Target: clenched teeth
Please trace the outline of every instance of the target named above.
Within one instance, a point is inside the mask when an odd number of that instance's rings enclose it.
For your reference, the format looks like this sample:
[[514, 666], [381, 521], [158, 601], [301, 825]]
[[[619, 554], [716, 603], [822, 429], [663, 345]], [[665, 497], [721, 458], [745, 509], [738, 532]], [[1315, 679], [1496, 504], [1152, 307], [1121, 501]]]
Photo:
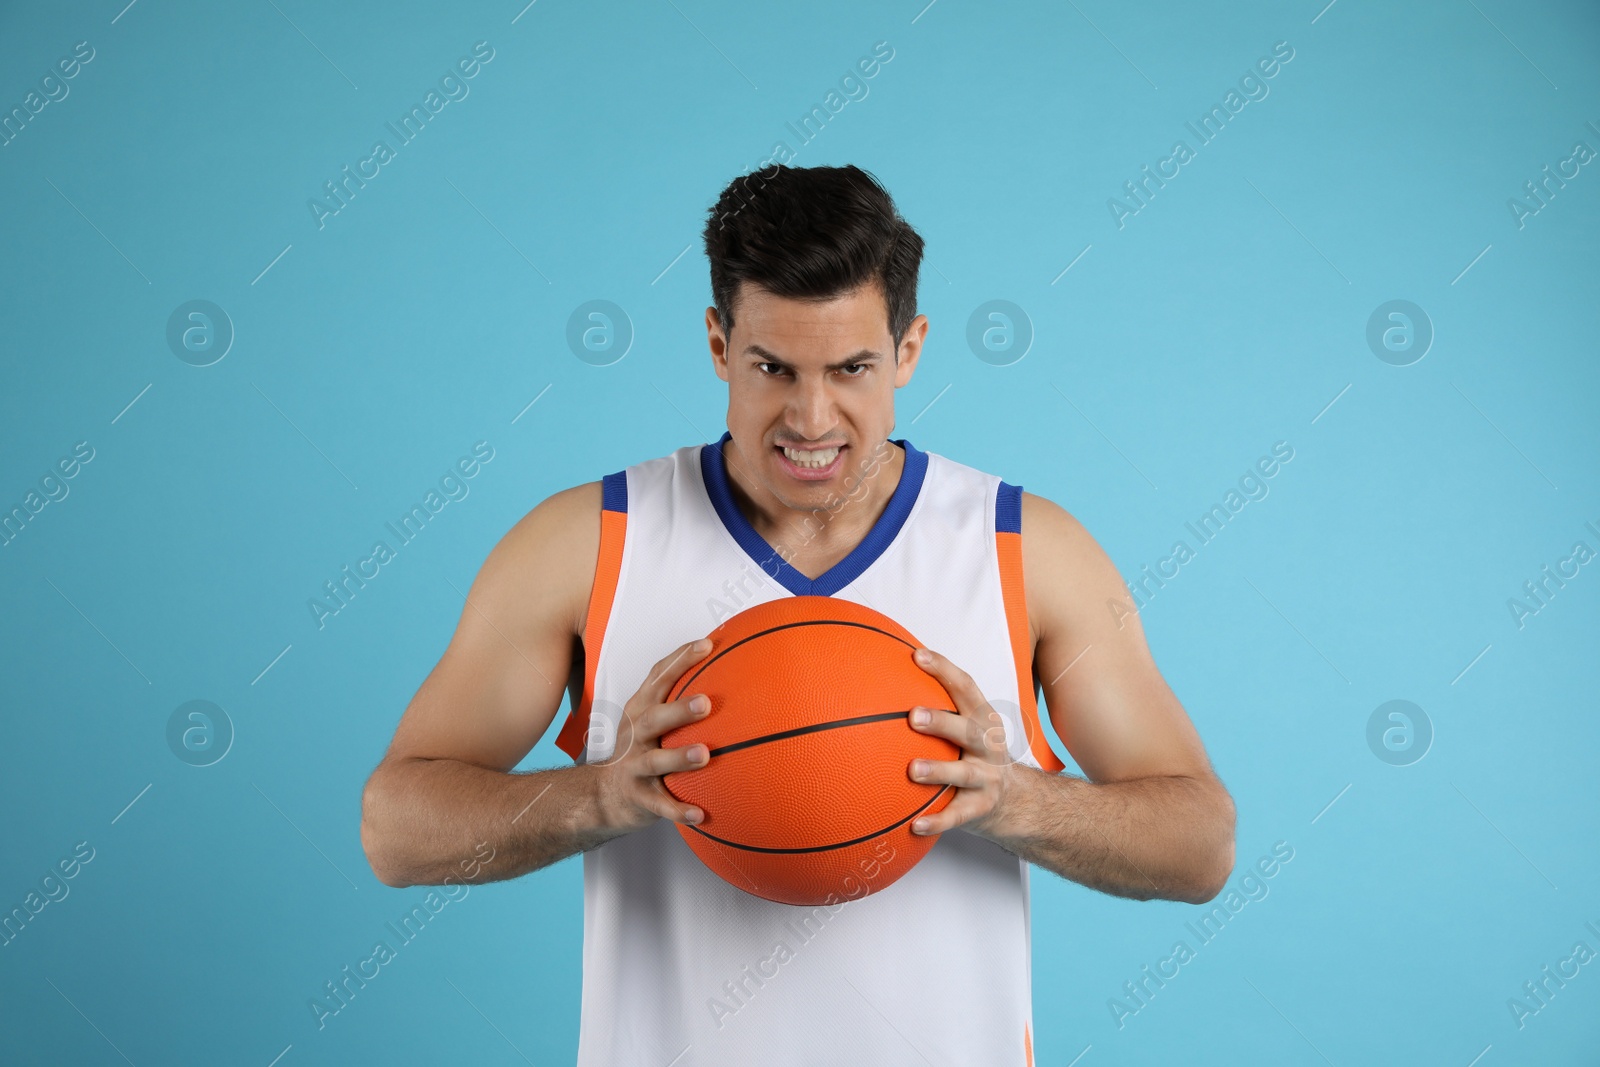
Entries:
[[802, 451], [784, 447], [783, 451], [786, 457], [794, 464], [801, 467], [821, 469], [831, 464], [839, 452], [839, 448], [835, 447], [818, 451]]

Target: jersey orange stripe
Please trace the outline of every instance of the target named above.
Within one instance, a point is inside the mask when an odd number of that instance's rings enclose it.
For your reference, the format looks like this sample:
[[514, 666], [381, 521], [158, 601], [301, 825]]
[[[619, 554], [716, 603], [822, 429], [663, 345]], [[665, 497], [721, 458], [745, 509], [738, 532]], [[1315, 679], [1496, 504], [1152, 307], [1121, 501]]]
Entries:
[[1039, 719], [1031, 657], [1031, 644], [1026, 603], [1022, 555], [1021, 533], [997, 531], [995, 535], [1003, 597], [1018, 682], [1019, 697], [1024, 725], [1030, 741], [1030, 751], [1041, 767], [1051, 774], [1064, 770], [1066, 765], [1052, 750], [1044, 733]]
[[1027, 1067], [1033, 1067], [1034, 1059], [1031, 1044], [1031, 1036], [1029, 1031], [1029, 1027], [1025, 1023], [1025, 1040], [1026, 1062]]
[[594, 581], [589, 601], [583, 639], [585, 665], [582, 695], [578, 707], [572, 711], [557, 738], [556, 745], [576, 762], [585, 748], [601, 646], [615, 596], [621, 565], [627, 520], [626, 511], [601, 510], [601, 537]]

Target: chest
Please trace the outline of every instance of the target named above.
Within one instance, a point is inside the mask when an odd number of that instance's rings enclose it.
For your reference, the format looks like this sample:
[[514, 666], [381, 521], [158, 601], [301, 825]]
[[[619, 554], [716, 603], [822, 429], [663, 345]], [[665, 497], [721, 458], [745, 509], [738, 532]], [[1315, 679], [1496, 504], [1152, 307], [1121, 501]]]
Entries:
[[[932, 477], [921, 488], [922, 497], [890, 536], [876, 527], [855, 543], [780, 549], [732, 530], [692, 484], [645, 476], [630, 479], [626, 539], [612, 604], [598, 655], [594, 697], [620, 708], [635, 692], [652, 665], [675, 646], [701, 637], [741, 610], [788, 595], [827, 595], [849, 600], [885, 614], [970, 674], [993, 705], [1007, 718], [1019, 716], [1022, 700], [995, 544], [993, 489], [981, 480]], [[605, 758], [606, 753], [590, 752], [590, 759]]]

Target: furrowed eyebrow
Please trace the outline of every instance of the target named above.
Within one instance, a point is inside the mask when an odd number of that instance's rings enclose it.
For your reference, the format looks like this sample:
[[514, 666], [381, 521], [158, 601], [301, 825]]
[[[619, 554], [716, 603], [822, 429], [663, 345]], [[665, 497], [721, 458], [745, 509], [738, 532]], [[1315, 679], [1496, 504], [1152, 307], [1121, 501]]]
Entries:
[[[869, 364], [881, 362], [883, 357], [875, 351], [863, 349], [840, 362], [827, 365], [826, 370], [836, 370], [858, 364]], [[764, 362], [770, 362], [792, 370], [794, 366], [757, 344], [753, 343], [747, 346], [744, 354], [748, 357], [755, 357]]]

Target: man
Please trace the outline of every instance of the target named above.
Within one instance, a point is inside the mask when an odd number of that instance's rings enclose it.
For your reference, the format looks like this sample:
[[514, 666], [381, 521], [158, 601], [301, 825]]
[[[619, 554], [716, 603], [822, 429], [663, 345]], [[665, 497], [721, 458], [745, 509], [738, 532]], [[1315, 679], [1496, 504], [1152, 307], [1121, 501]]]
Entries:
[[[1118, 573], [1090, 535], [1056, 504], [888, 434], [894, 429], [894, 390], [911, 381], [929, 326], [914, 304], [923, 244], [873, 177], [854, 167], [774, 168], [727, 187], [704, 229], [715, 304], [705, 312], [712, 365], [729, 390], [727, 434], [551, 496], [526, 515], [491, 552], [471, 590], [454, 639], [411, 703], [363, 796], [362, 842], [378, 879], [395, 887], [460, 879], [467, 856], [484, 879], [510, 879], [582, 851], [585, 897], [580, 1065], [1032, 1064], [1028, 863], [1110, 894], [1201, 903], [1215, 897], [1232, 870], [1234, 810], [1186, 714], [1154, 666]], [[907, 765], [914, 780], [956, 786], [955, 799], [912, 831], [942, 835], [921, 862], [890, 887], [813, 909], [773, 903], [726, 884], [702, 865], [679, 836], [704, 816], [667, 793], [660, 776], [707, 766], [705, 746], [661, 747], [662, 734], [718, 710], [692, 692], [666, 703], [673, 682], [708, 651], [701, 638], [723, 618], [753, 604], [800, 593], [848, 598], [892, 616], [933, 650], [920, 664], [942, 682], [957, 704], [911, 725], [959, 745], [960, 759]], [[572, 709], [557, 739], [575, 767], [509, 774], [554, 721], [566, 682]], [[1056, 733], [1087, 777], [1065, 775], [1036, 714], [1041, 691]]]

